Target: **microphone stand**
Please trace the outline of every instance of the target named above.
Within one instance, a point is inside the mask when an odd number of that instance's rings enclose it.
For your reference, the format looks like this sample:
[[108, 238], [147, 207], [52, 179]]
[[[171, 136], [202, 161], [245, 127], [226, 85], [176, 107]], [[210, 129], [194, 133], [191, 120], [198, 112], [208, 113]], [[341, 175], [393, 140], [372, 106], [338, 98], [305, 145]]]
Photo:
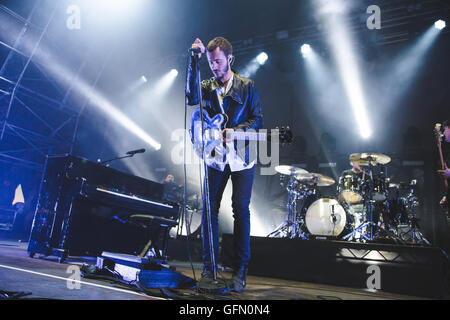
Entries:
[[[204, 109], [202, 102], [201, 79], [199, 61], [200, 59], [197, 54], [193, 53], [192, 52], [194, 61], [197, 65], [198, 92], [200, 113], [201, 117], [201, 124], [202, 154], [202, 158], [205, 174], [204, 192], [203, 193], [204, 199], [203, 199], [206, 204], [206, 210], [209, 248], [212, 271], [213, 271], [213, 279], [203, 278], [198, 282], [197, 287], [199, 291], [210, 294], [223, 294], [228, 291], [228, 287], [225, 281], [218, 281], [217, 276], [217, 272], [212, 229], [211, 212], [209, 188], [209, 184], [208, 167], [205, 160], [205, 140], [204, 138], [205, 134], [204, 117], [203, 113]], [[203, 238], [207, 235], [203, 234]]]
[[99, 163], [101, 165], [103, 165], [110, 162], [126, 158], [132, 157], [137, 153], [131, 153], [133, 154], [129, 154], [125, 156], [113, 158]]

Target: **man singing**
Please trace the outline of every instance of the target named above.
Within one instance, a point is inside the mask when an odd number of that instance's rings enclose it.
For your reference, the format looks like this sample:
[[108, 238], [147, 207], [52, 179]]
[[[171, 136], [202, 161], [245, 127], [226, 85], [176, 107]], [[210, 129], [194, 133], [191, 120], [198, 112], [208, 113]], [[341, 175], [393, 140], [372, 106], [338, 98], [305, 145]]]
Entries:
[[[189, 63], [187, 77], [186, 96], [188, 105], [198, 105], [202, 98], [202, 104], [210, 117], [220, 114], [225, 114], [229, 117], [223, 132], [224, 136], [229, 132], [236, 130], [246, 131], [251, 129], [256, 130], [262, 128], [263, 118], [257, 92], [252, 81], [242, 77], [231, 69], [233, 58], [231, 44], [225, 39], [221, 37], [216, 37], [208, 43], [206, 50], [201, 40], [197, 38], [192, 45], [192, 49], [200, 50], [197, 57], [193, 56]], [[232, 291], [241, 292], [246, 285], [247, 268], [250, 258], [250, 213], [249, 209], [251, 194], [255, 171], [255, 160], [247, 155], [243, 158], [239, 156], [234, 143], [226, 138], [222, 139], [228, 145], [225, 162], [212, 165], [208, 165], [209, 197], [214, 261], [217, 261], [219, 249], [218, 215], [220, 204], [225, 187], [230, 177], [232, 182], [232, 208], [234, 220], [234, 264], [233, 268]], [[202, 278], [212, 278], [215, 266], [211, 264], [206, 205], [204, 200], [202, 222], [203, 244], [203, 260], [204, 266]], [[201, 97], [199, 97], [198, 78], [199, 59], [204, 52], [214, 77], [201, 82]]]

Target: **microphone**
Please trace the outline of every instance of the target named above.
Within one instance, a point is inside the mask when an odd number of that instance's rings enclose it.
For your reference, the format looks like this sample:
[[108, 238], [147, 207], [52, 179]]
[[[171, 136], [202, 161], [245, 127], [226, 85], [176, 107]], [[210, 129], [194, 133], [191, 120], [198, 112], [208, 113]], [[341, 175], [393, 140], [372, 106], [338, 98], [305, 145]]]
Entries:
[[331, 217], [332, 215], [332, 223], [335, 224], [336, 224], [337, 219], [335, 213], [335, 206], [333, 205], [331, 206], [332, 210]]
[[193, 54], [201, 54], [203, 53], [201, 48], [200, 47], [196, 47], [194, 48], [189, 48], [191, 49], [187, 50]]
[[137, 150], [129, 151], [125, 154], [130, 155], [134, 155], [138, 153], [143, 153], [147, 150], [143, 149], [139, 149]]

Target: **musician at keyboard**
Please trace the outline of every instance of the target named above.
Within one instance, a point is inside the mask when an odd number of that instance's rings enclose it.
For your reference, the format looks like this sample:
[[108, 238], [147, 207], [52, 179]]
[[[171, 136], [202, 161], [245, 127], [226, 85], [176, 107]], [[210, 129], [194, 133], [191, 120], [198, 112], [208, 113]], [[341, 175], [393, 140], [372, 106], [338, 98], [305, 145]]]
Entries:
[[164, 191], [163, 198], [166, 200], [177, 203], [182, 203], [183, 201], [183, 186], [176, 183], [175, 182], [175, 178], [173, 174], [168, 174], [164, 180], [163, 183], [164, 187]]

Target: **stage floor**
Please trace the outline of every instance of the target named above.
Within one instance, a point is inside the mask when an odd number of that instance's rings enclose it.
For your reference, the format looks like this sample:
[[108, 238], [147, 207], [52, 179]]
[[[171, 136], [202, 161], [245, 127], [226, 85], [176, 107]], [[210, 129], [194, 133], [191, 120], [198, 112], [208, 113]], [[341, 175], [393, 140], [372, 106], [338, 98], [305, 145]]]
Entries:
[[[37, 254], [34, 258], [29, 258], [27, 254], [27, 243], [9, 240], [0, 240], [0, 291], [23, 292], [30, 292], [23, 299], [91, 300], [171, 300], [158, 293], [160, 291], [153, 289], [156, 295], [146, 294], [129, 289], [125, 286], [105, 281], [81, 278], [79, 288], [74, 287], [73, 272], [70, 266], [75, 265], [79, 266], [84, 263], [95, 264], [96, 258], [69, 257], [63, 264], [58, 263], [57, 258], [52, 256], [44, 257]], [[234, 300], [427, 300], [424, 298], [394, 294], [378, 291], [373, 291], [342, 287], [284, 280], [272, 278], [249, 276], [247, 286], [244, 292], [227, 294], [225, 299]], [[192, 269], [189, 263], [180, 261], [171, 261], [170, 265], [177, 268], [175, 270], [193, 279]], [[201, 271], [200, 263], [195, 263], [194, 268], [198, 281]], [[231, 272], [224, 271], [219, 274], [226, 279], [231, 278]], [[189, 294], [189, 290], [183, 290], [184, 294]], [[190, 290], [191, 295], [195, 295], [195, 291]]]

